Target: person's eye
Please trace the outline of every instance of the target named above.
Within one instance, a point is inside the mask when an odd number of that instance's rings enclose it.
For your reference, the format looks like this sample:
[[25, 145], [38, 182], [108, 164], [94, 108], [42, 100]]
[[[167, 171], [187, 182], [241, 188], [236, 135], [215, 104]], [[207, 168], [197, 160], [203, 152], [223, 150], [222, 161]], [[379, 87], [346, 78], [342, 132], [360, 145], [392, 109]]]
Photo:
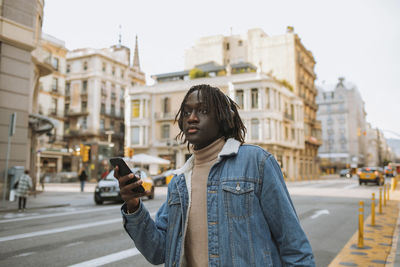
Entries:
[[200, 109], [199, 108], [199, 113], [204, 114], [208, 114], [208, 110], [204, 108]]
[[184, 111], [182, 112], [184, 117], [189, 117], [190, 116], [190, 112], [188, 111]]

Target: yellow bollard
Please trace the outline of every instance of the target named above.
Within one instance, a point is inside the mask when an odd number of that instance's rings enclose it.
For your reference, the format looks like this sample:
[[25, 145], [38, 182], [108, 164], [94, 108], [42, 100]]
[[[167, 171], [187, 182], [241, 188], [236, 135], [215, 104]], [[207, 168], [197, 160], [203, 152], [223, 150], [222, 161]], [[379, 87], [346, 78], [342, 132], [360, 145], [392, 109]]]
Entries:
[[383, 188], [383, 202], [385, 208], [386, 206], [386, 185], [384, 185]]
[[374, 226], [375, 226], [375, 193], [372, 193], [371, 211], [371, 225]]
[[389, 201], [390, 197], [390, 191], [389, 187], [390, 189], [390, 184], [388, 184], [387, 187], [387, 201]]
[[358, 246], [359, 248], [363, 248], [364, 244], [363, 235], [364, 222], [363, 224], [364, 218], [364, 209], [363, 207], [364, 203], [365, 202], [361, 201], [359, 203], [359, 222], [358, 239]]
[[379, 188], [379, 214], [382, 214], [382, 188]]

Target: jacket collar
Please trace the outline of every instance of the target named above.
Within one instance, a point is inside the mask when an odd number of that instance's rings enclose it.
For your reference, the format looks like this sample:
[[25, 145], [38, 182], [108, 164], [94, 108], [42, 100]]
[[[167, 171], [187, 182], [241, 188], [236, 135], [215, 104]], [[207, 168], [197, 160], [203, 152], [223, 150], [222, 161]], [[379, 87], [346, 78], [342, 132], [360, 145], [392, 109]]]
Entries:
[[[218, 155], [218, 161], [220, 161], [222, 157], [231, 156], [233, 156], [237, 154], [239, 150], [239, 148], [241, 144], [240, 142], [233, 138], [229, 138]], [[194, 156], [192, 155], [180, 169], [175, 170], [175, 174], [179, 175], [185, 173], [186, 173], [191, 170], [192, 170], [194, 162]]]

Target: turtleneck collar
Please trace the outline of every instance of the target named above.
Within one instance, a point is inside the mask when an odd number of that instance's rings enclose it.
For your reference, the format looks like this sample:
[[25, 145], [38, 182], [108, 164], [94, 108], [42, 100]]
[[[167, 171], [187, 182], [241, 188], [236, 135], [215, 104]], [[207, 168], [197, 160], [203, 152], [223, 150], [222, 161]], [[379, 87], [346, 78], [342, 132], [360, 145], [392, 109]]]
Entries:
[[195, 165], [203, 164], [209, 162], [216, 160], [220, 151], [221, 151], [225, 143], [225, 138], [221, 137], [209, 145], [199, 150], [194, 150], [194, 155]]

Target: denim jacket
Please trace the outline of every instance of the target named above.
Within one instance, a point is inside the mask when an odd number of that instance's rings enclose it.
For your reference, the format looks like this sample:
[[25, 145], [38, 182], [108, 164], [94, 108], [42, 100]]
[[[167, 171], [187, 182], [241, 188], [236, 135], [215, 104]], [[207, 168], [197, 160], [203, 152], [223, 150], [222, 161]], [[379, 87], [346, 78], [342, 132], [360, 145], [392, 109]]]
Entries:
[[[261, 148], [253, 145], [242, 145], [236, 140], [229, 138], [220, 153], [217, 162], [212, 166], [208, 177], [207, 190], [208, 258], [208, 266], [315, 266], [311, 246], [300, 224], [288, 192], [279, 166], [273, 156]], [[165, 266], [185, 266], [183, 246], [187, 224], [187, 217], [190, 206], [190, 185], [193, 162], [192, 156], [177, 173], [168, 186], [167, 200], [158, 211], [154, 222], [148, 211], [142, 203], [135, 213], [126, 215], [126, 205], [122, 206], [122, 213], [125, 229], [132, 239], [138, 249], [151, 264], [165, 264]]]

